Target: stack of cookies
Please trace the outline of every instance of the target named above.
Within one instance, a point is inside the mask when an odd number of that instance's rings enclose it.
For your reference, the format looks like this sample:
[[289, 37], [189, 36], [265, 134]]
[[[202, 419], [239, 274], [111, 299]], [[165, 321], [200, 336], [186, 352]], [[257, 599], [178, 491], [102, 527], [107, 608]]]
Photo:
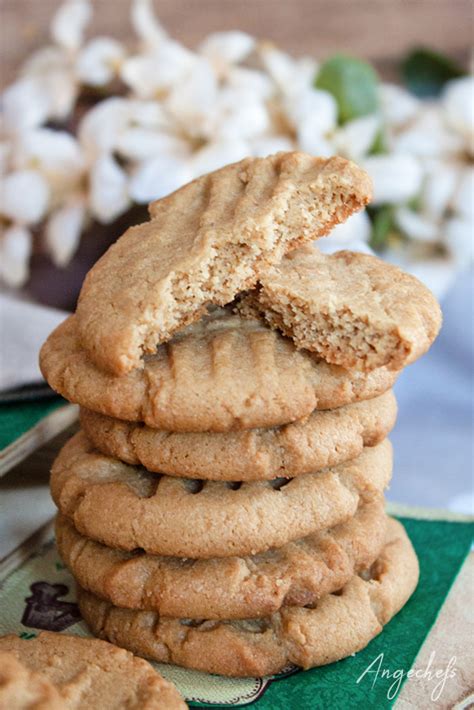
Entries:
[[318, 159], [299, 153], [285, 153], [261, 159], [248, 159], [203, 177], [150, 206], [151, 220], [125, 233], [87, 275], [76, 313], [55, 330], [41, 350], [41, 369], [54, 390], [81, 406], [81, 430], [61, 451], [52, 469], [51, 492], [58, 507], [57, 538], [59, 553], [77, 581], [80, 610], [93, 633], [148, 658], [219, 674], [242, 676], [276, 673], [292, 663], [305, 668], [333, 662], [363, 648], [405, 603], [417, 584], [419, 563], [402, 526], [385, 515], [383, 492], [392, 477], [392, 452], [387, 437], [396, 419], [396, 403], [391, 389], [401, 369], [427, 350], [440, 328], [440, 311], [433, 297], [417, 280], [371, 256], [344, 252], [327, 257], [309, 245], [370, 200], [370, 182], [363, 171], [341, 158]]

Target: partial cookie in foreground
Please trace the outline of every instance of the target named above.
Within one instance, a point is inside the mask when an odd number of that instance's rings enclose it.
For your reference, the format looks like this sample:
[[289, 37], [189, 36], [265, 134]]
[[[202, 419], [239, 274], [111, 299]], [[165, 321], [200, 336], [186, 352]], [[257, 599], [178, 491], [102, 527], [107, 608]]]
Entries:
[[78, 588], [78, 600], [82, 615], [94, 634], [161, 662], [172, 663], [206, 672], [235, 676], [261, 676], [278, 672], [290, 663], [307, 668], [328, 664], [350, 655], [364, 648], [405, 604], [415, 589], [418, 579], [418, 561], [410, 542], [401, 524], [391, 519], [388, 527], [385, 547], [370, 570], [352, 578], [337, 594], [327, 594], [312, 608], [286, 607], [271, 617], [238, 621], [193, 621], [160, 616], [154, 612], [128, 610], [116, 607]]
[[374, 397], [391, 388], [398, 374], [382, 368], [370, 373], [345, 370], [316, 359], [313, 354], [297, 350], [292, 342], [260, 321], [241, 318], [223, 309], [217, 309], [199, 322], [190, 326], [167, 343], [158, 347], [154, 356], [147, 357], [143, 368], [119, 377], [108, 374], [94, 365], [80, 344], [77, 334], [75, 316], [70, 317], [51, 334], [41, 350], [40, 362], [42, 371], [51, 387], [70, 401], [106, 415], [129, 421], [143, 421], [151, 427], [172, 431], [223, 431], [280, 425], [303, 417], [318, 409], [327, 409]]
[[[23, 698], [27, 692], [27, 686], [32, 689], [28, 704], [4, 705], [5, 709], [35, 707], [69, 710], [142, 710], [146, 708], [152, 710], [183, 710], [187, 707], [173, 684], [162, 678], [149, 663], [114, 645], [94, 639], [42, 631], [35, 639], [23, 640], [12, 634], [0, 638], [0, 651], [16, 660], [16, 666], [10, 662], [6, 688], [10, 698]], [[38, 694], [38, 675], [45, 685], [53, 686], [49, 693], [53, 700], [59, 699], [59, 705], [39, 704], [45, 697]], [[6, 671], [3, 667], [0, 671], [0, 699], [4, 691], [3, 680]], [[30, 674], [29, 681], [24, 674]]]
[[208, 304], [224, 305], [232, 301], [238, 293], [255, 285], [260, 274], [271, 264], [278, 263], [288, 250], [326, 234], [337, 224], [367, 204], [371, 195], [371, 180], [362, 169], [339, 157], [323, 159], [296, 152], [278, 154], [264, 158], [249, 158], [201, 177], [150, 206], [151, 221], [129, 229], [92, 268], [84, 281], [77, 308], [78, 332], [81, 341], [94, 363], [110, 373], [123, 374], [143, 365], [143, 355], [154, 353], [157, 344], [167, 341], [178, 329], [202, 317]]
[[287, 544], [281, 548], [251, 557], [237, 557], [196, 560], [122, 552], [84, 538], [64, 516], [58, 516], [56, 523], [56, 537], [59, 554], [80, 586], [94, 595], [120, 607], [158, 611], [163, 616], [198, 619], [244, 619], [271, 615], [284, 606], [313, 606], [322, 596], [340, 589], [355, 574], [370, 567], [380, 553], [384, 542], [387, 520], [382, 499], [372, 503], [361, 505], [354, 516], [340, 525]]
[[289, 480], [281, 478], [270, 481], [237, 482], [209, 481], [161, 476], [105, 456], [96, 451], [81, 431], [64, 446], [54, 463], [51, 474], [51, 492], [59, 511], [72, 520], [77, 530], [85, 536], [114, 548], [129, 550], [140, 548], [149, 553], [192, 558], [201, 558], [249, 555], [282, 545], [344, 521], [354, 515], [360, 503], [378, 499], [392, 476], [392, 449], [387, 439], [374, 448], [366, 448], [356, 460]]
[[57, 689], [45, 675], [33, 671], [21, 663], [19, 659], [11, 653], [0, 650], [0, 710], [64, 710], [65, 706], [64, 701]]
[[375, 446], [387, 436], [395, 424], [397, 409], [395, 397], [391, 390], [378, 397], [331, 410], [317, 410], [304, 419], [275, 428], [219, 433], [184, 433], [159, 430], [135, 423], [104, 416], [86, 409], [81, 408], [81, 425], [87, 436], [99, 451], [133, 465], [143, 465], [147, 470], [183, 477], [235, 481], [271, 479], [280, 476], [293, 477], [338, 464], [359, 456], [365, 446]]
[[269, 323], [293, 339], [297, 346], [314, 352], [328, 362], [348, 368], [357, 368], [369, 370], [383, 366], [393, 370], [399, 370], [411, 363], [427, 351], [438, 333], [441, 325], [440, 307], [431, 292], [418, 279], [371, 255], [346, 251], [337, 252], [330, 255], [320, 253], [316, 248], [308, 246], [295, 251], [285, 257], [280, 264], [269, 269], [261, 276], [259, 288], [243, 297], [238, 307], [241, 313], [253, 315], [257, 312], [263, 315]]

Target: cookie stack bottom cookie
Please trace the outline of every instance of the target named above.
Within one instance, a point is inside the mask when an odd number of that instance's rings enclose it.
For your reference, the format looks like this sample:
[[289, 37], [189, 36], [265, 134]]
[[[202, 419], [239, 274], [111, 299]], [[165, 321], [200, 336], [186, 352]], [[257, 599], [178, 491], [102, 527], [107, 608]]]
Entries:
[[414, 590], [418, 579], [418, 562], [410, 542], [401, 524], [389, 519], [383, 547], [378, 557], [369, 570], [354, 576], [337, 592], [326, 594], [313, 606], [287, 606], [269, 617], [228, 621], [165, 617], [153, 611], [133, 610], [117, 607], [80, 588], [77, 593], [81, 612], [94, 634], [142, 655], [164, 663], [173, 663], [202, 671], [232, 676], [266, 675], [278, 672], [291, 663], [306, 669], [339, 660], [364, 648], [403, 606]]
[[[214, 673], [236, 676], [271, 674], [292, 663], [306, 668], [338, 660], [363, 648], [403, 605], [417, 584], [417, 560], [402, 527], [385, 516], [383, 491], [390, 481], [392, 466], [391, 445], [383, 438], [394, 423], [396, 406], [390, 391], [373, 400], [311, 415], [305, 420], [274, 429], [224, 434], [170, 434], [168, 438], [179, 437], [234, 439], [235, 448], [251, 440], [253, 450], [258, 439], [260, 480], [238, 481], [196, 479], [158, 474], [110, 456], [110, 448], [117, 446], [114, 432], [130, 425], [113, 421], [107, 455], [100, 452], [83, 431], [66, 444], [52, 468], [51, 491], [60, 511], [56, 527], [59, 553], [76, 579], [81, 612], [93, 633], [146, 657]], [[279, 457], [300, 474], [292, 478], [264, 479], [262, 475]], [[305, 468], [337, 458], [343, 462], [308, 473]], [[236, 462], [242, 473], [251, 472], [249, 453]], [[91, 437], [95, 437], [89, 423], [97, 417], [87, 414], [82, 418]], [[136, 429], [135, 437], [153, 437], [153, 431]], [[132, 436], [122, 437], [122, 445], [132, 446]], [[360, 451], [359, 455], [347, 461], [348, 452]], [[104, 433], [97, 427], [95, 440]], [[161, 450], [152, 444], [150, 452]]]

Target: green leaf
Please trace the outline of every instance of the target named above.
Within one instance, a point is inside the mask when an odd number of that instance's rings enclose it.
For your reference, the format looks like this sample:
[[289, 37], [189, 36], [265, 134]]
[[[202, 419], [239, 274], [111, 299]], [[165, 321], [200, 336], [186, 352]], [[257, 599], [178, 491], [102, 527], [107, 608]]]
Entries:
[[368, 212], [372, 222], [372, 233], [368, 244], [376, 251], [382, 250], [386, 244], [389, 236], [395, 229], [395, 225], [393, 211], [393, 207], [389, 205], [383, 205], [376, 208], [369, 208]]
[[315, 87], [327, 91], [333, 95], [338, 105], [339, 123], [343, 124], [350, 120], [376, 112], [378, 108], [378, 78], [376, 72], [370, 64], [361, 60], [340, 54], [337, 54], [327, 60], [321, 67], [315, 81]]
[[412, 93], [421, 98], [434, 97], [438, 96], [447, 82], [451, 80], [465, 75], [466, 73], [461, 66], [449, 58], [437, 52], [424, 48], [419, 48], [412, 51], [403, 61], [401, 67], [401, 71], [404, 82], [407, 87]]

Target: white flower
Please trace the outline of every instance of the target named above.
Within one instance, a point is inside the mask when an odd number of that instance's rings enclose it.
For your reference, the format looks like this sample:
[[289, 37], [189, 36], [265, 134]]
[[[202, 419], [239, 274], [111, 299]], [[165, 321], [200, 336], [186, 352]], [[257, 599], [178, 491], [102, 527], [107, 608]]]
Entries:
[[51, 214], [46, 225], [45, 234], [45, 242], [54, 263], [58, 266], [62, 267], [68, 264], [78, 247], [86, 213], [84, 201], [76, 200], [59, 208]]
[[129, 193], [131, 198], [138, 203], [147, 203], [160, 198], [172, 192], [190, 180], [192, 178], [189, 166], [189, 162], [170, 155], [163, 154], [142, 163], [131, 177], [129, 185]]
[[240, 139], [220, 140], [209, 144], [196, 152], [190, 163], [191, 172], [193, 179], [201, 175], [215, 170], [229, 163], [236, 162], [246, 157], [250, 154], [250, 149], [248, 143]]
[[31, 232], [23, 226], [13, 225], [5, 230], [0, 238], [0, 276], [7, 285], [13, 287], [20, 287], [25, 283], [28, 277], [29, 273], [28, 265], [31, 252], [32, 238]]
[[[364, 209], [362, 212], [357, 212], [349, 217], [346, 221], [336, 225], [332, 230], [328, 239], [321, 239], [321, 245], [325, 245], [336, 241], [340, 244], [355, 242], [368, 242], [372, 231], [370, 220], [367, 213]], [[351, 249], [347, 246], [342, 246], [341, 249]]]
[[13, 159], [14, 168], [37, 168], [47, 180], [51, 189], [56, 195], [60, 195], [77, 185], [82, 178], [85, 167], [85, 163], [78, 143], [74, 137], [68, 133], [44, 128], [39, 128], [26, 132], [20, 136]]
[[85, 151], [88, 158], [92, 161], [104, 153], [112, 152], [116, 144], [118, 137], [126, 127], [130, 114], [130, 105], [127, 99], [116, 97], [111, 97], [97, 104], [83, 118], [78, 127], [78, 135], [79, 141]]
[[416, 196], [420, 191], [423, 175], [422, 167], [416, 158], [408, 154], [371, 155], [360, 163], [372, 178], [374, 186], [373, 201], [374, 205], [385, 203], [395, 204], [406, 201]]
[[257, 49], [260, 58], [264, 68], [276, 84], [279, 90], [284, 94], [294, 94], [309, 87], [313, 84], [317, 68], [317, 64], [313, 59], [307, 58], [296, 60], [272, 45], [267, 43], [261, 43]]
[[25, 77], [6, 88], [2, 95], [2, 110], [5, 126], [10, 132], [19, 131], [39, 125], [47, 120], [50, 114], [51, 106], [50, 97], [46, 94], [43, 80], [33, 77]]
[[45, 179], [37, 170], [19, 170], [11, 173], [4, 178], [0, 198], [0, 212], [12, 221], [22, 225], [34, 224], [41, 220], [47, 209], [49, 197], [49, 188]]
[[402, 206], [395, 209], [394, 216], [395, 222], [399, 228], [404, 234], [412, 239], [425, 242], [436, 242], [439, 237], [439, 233], [437, 225], [431, 220], [419, 213], [406, 207]]
[[399, 129], [415, 117], [420, 107], [420, 101], [412, 94], [403, 88], [394, 84], [385, 83], [380, 85], [379, 90], [379, 95], [382, 115], [387, 123]]
[[265, 103], [247, 92], [235, 91], [231, 89], [222, 89], [216, 107], [216, 123], [213, 131], [209, 133], [209, 137], [216, 134], [225, 139], [241, 139], [252, 138], [263, 134], [270, 129], [270, 118]]
[[256, 43], [254, 38], [248, 34], [240, 31], [228, 31], [215, 33], [208, 35], [198, 48], [198, 52], [207, 58], [212, 64], [214, 68], [219, 75], [225, 75], [230, 65], [237, 64], [245, 60], [253, 50]]
[[169, 40], [165, 40], [150, 53], [134, 56], [125, 60], [121, 66], [120, 75], [123, 80], [139, 98], [149, 99], [161, 96], [179, 83], [191, 69], [194, 64], [198, 60], [193, 53], [186, 49], [176, 42]]
[[281, 151], [291, 151], [295, 149], [294, 143], [290, 138], [285, 136], [269, 135], [265, 135], [252, 139], [250, 142], [250, 147], [251, 155], [258, 157], [265, 157]]
[[124, 130], [118, 138], [115, 147], [118, 153], [128, 159], [138, 161], [146, 161], [152, 157], [167, 156], [187, 157], [190, 153], [188, 144], [182, 139], [165, 132], [160, 132], [149, 128], [137, 126], [133, 126]]
[[352, 160], [359, 161], [368, 153], [373, 145], [381, 126], [380, 117], [376, 115], [368, 115], [348, 122], [334, 133], [332, 140], [336, 153]]
[[464, 217], [454, 217], [447, 220], [444, 226], [444, 237], [443, 241], [457, 264], [462, 267], [468, 266], [474, 262], [474, 231], [472, 218]]
[[69, 50], [77, 50], [82, 43], [84, 31], [92, 16], [92, 8], [88, 0], [66, 0], [59, 8], [54, 15], [51, 26], [51, 33], [53, 38], [57, 44], [64, 47]]
[[[453, 196], [451, 205], [454, 210], [464, 217], [469, 218], [474, 222], [474, 167], [468, 165], [462, 172], [461, 179]], [[474, 231], [473, 232], [472, 237], [474, 243]], [[474, 230], [474, 226], [471, 228]]]
[[446, 158], [459, 156], [463, 150], [463, 138], [450, 131], [446, 125], [441, 111], [437, 105], [425, 105], [418, 113], [417, 118], [411, 123], [409, 128], [393, 138], [392, 145], [394, 152], [406, 153], [423, 158]]
[[91, 169], [90, 178], [90, 190], [89, 201], [91, 212], [100, 223], [110, 223], [130, 206], [130, 201], [128, 193], [128, 177], [115, 160], [110, 155], [104, 155], [96, 160]]
[[117, 75], [122, 62], [125, 56], [125, 50], [119, 42], [113, 39], [106, 37], [99, 37], [90, 41], [78, 54], [75, 66], [78, 79], [84, 84], [94, 86], [102, 86], [107, 84]]
[[450, 205], [459, 179], [459, 167], [455, 164], [450, 164], [443, 161], [437, 161], [431, 166], [430, 171], [425, 180], [421, 195], [421, 202], [422, 210], [436, 220], [441, 218]]
[[168, 35], [158, 20], [154, 12], [152, 0], [132, 0], [131, 13], [131, 19], [132, 25], [135, 31], [145, 44], [152, 47], [157, 46], [167, 39]]
[[171, 91], [165, 103], [166, 109], [181, 128], [189, 135], [195, 137], [211, 136], [216, 127], [214, 117], [218, 111], [216, 104], [218, 97], [218, 85], [217, 78], [210, 63], [205, 59], [198, 59], [190, 69], [186, 76], [181, 79]]
[[275, 88], [273, 83], [269, 77], [263, 72], [258, 70], [240, 66], [232, 66], [228, 71], [226, 75], [226, 88], [244, 91], [251, 93], [255, 99], [266, 100], [270, 98], [274, 93]]
[[329, 135], [337, 125], [337, 105], [333, 96], [327, 92], [314, 89], [308, 86], [286, 97], [283, 104], [287, 118], [296, 131], [297, 142], [300, 149], [314, 155], [329, 156], [335, 153], [334, 148], [329, 139]]
[[449, 127], [458, 133], [463, 139], [468, 150], [474, 156], [474, 77], [468, 76], [448, 82], [442, 97], [442, 103], [445, 119]]

